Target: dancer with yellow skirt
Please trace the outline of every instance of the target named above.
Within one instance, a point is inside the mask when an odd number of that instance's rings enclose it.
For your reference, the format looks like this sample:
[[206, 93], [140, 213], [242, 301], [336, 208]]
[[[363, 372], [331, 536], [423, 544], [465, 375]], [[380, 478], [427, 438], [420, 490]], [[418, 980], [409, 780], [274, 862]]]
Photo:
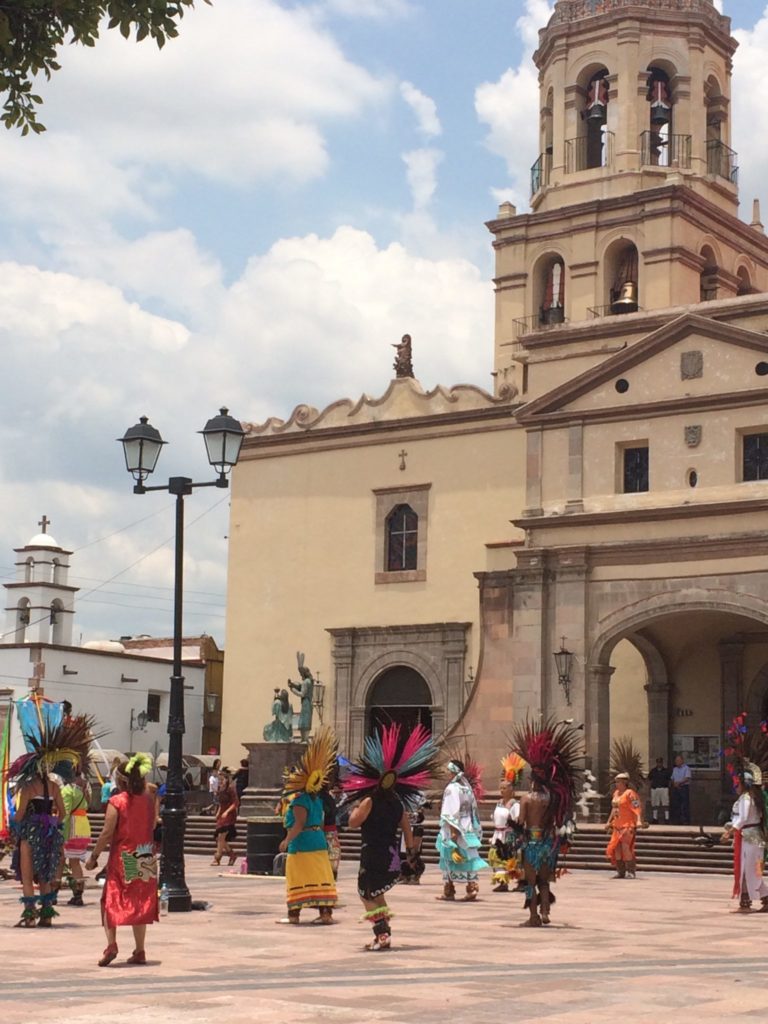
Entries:
[[317, 908], [320, 914], [313, 923], [333, 924], [333, 909], [337, 903], [337, 891], [324, 830], [324, 810], [321, 792], [333, 775], [336, 762], [337, 744], [333, 731], [323, 727], [314, 739], [310, 740], [300, 763], [285, 775], [284, 796], [295, 795], [285, 814], [286, 837], [280, 845], [281, 852], [286, 852], [286, 890], [287, 916], [278, 923], [299, 925], [302, 908]]

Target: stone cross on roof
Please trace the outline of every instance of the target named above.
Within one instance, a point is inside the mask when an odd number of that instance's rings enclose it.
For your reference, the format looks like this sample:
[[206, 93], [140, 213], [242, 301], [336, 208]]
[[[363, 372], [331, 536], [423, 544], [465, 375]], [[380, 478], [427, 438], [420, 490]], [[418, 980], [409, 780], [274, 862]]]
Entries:
[[51, 524], [51, 520], [44, 514], [38, 524], [42, 529], [42, 533], [45, 534], [47, 533], [47, 526]]

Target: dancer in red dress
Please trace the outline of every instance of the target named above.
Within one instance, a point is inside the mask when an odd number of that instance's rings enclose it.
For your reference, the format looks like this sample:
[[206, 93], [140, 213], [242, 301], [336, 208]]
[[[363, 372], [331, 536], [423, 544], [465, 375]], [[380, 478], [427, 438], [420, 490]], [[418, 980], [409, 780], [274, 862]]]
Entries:
[[146, 926], [158, 920], [157, 861], [153, 839], [155, 820], [155, 801], [145, 782], [145, 777], [151, 769], [152, 761], [148, 754], [137, 754], [120, 766], [116, 773], [118, 792], [110, 798], [107, 808], [104, 827], [86, 866], [88, 870], [96, 870], [98, 857], [109, 843], [110, 849], [105, 885], [102, 894], [102, 920], [108, 942], [98, 966], [108, 966], [117, 956], [116, 930], [118, 926], [132, 925], [136, 949], [126, 962], [133, 964], [146, 964], [145, 944]]

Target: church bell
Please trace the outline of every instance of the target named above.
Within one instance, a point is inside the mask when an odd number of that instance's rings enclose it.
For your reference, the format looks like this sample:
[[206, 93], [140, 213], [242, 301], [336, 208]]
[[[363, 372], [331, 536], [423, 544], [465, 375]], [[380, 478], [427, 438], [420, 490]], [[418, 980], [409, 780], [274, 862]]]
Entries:
[[611, 311], [616, 314], [622, 314], [636, 312], [638, 309], [638, 287], [636, 282], [632, 281], [627, 281], [621, 286], [617, 298], [611, 303]]
[[658, 128], [669, 124], [671, 120], [671, 105], [669, 101], [669, 92], [668, 88], [664, 82], [658, 80], [653, 82], [651, 89], [651, 96], [650, 119], [653, 126]]

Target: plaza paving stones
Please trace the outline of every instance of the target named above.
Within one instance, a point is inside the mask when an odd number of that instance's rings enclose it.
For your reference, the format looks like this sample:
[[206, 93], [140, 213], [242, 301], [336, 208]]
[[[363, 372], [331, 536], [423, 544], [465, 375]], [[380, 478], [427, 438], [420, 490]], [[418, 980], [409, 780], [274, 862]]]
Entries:
[[149, 930], [147, 968], [131, 967], [123, 962], [133, 949], [129, 929], [119, 931], [120, 956], [109, 969], [95, 966], [105, 942], [99, 923], [98, 890], [88, 889], [85, 909], [63, 907], [51, 931], [11, 929], [18, 915], [18, 887], [12, 882], [0, 882], [0, 1020], [5, 1024], [64, 1021], [68, 1024], [244, 1024], [255, 1021], [417, 1024], [511, 1021], [529, 1024], [647, 1024], [768, 1020], [768, 914], [736, 914], [727, 877], [640, 875], [637, 880], [614, 881], [602, 873], [574, 872], [559, 881], [551, 928], [531, 930], [517, 927], [525, 918], [520, 894], [491, 894], [488, 878], [483, 879], [482, 898], [474, 904], [436, 902], [441, 882], [432, 868], [420, 887], [397, 887], [391, 894], [395, 948], [383, 954], [362, 951], [371, 931], [360, 922], [353, 864], [342, 864], [340, 890], [344, 905], [333, 928], [310, 925], [311, 912], [299, 929], [275, 923], [284, 912], [282, 880], [223, 874], [201, 857], [187, 858], [187, 877], [194, 898], [211, 902], [208, 911], [171, 915]]

